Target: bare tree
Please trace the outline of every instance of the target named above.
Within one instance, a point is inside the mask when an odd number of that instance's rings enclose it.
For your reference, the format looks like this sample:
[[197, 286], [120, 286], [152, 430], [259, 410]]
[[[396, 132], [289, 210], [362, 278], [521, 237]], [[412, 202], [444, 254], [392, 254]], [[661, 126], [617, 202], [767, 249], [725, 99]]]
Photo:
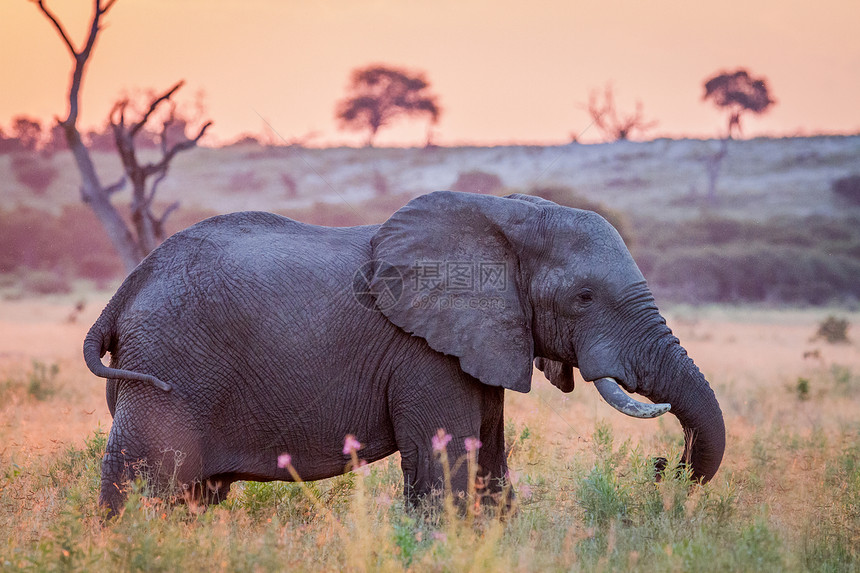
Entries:
[[702, 160], [706, 170], [707, 178], [707, 187], [705, 201], [709, 206], [715, 206], [717, 203], [716, 192], [718, 180], [721, 172], [722, 165], [728, 153], [728, 138], [722, 138], [717, 149], [713, 153], [705, 155]]
[[749, 112], [756, 114], [764, 113], [775, 101], [771, 98], [765, 77], [755, 78], [751, 76], [747, 70], [741, 68], [733, 72], [721, 72], [711, 77], [704, 84], [705, 89], [704, 100], [712, 100], [717, 107], [724, 108], [729, 111], [727, 138], [731, 139], [734, 132], [742, 134], [740, 118], [742, 113]]
[[[116, 144], [126, 175], [132, 186], [131, 219], [136, 235], [139, 250], [145, 255], [152, 251], [165, 236], [164, 223], [168, 216], [180, 206], [178, 201], [168, 206], [160, 216], [155, 216], [152, 209], [157, 188], [167, 175], [170, 163], [179, 152], [195, 147], [212, 122], [207, 122], [201, 126], [196, 136], [192, 138], [185, 137], [186, 119], [177, 117], [175, 103], [171, 98], [185, 83], [180, 81], [167, 91], [154, 99], [138, 121], [126, 124], [126, 114], [131, 101], [126, 97], [115, 104], [109, 117]], [[156, 136], [162, 157], [156, 162], [140, 163], [135, 146], [135, 136], [140, 133], [162, 104], [169, 105], [169, 112]]]
[[441, 112], [436, 96], [430, 92], [429, 84], [423, 74], [380, 65], [375, 65], [364, 68], [353, 70], [348, 97], [339, 103], [336, 110], [336, 116], [341, 122], [342, 128], [358, 131], [369, 131], [367, 145], [371, 147], [379, 129], [389, 124], [397, 118], [425, 115], [429, 117], [431, 124], [435, 124]]
[[[174, 209], [170, 208], [160, 217], [153, 217], [151, 210], [155, 190], [159, 181], [166, 175], [168, 165], [178, 152], [196, 145], [211, 123], [206, 123], [200, 130], [197, 136], [173, 147], [165, 147], [166, 141], [162, 141], [162, 160], [157, 163], [141, 166], [134, 155], [134, 136], [142, 127], [151, 114], [145, 114], [143, 120], [127, 127], [122, 120], [125, 107], [120, 101], [111, 114], [112, 123], [116, 120], [114, 132], [127, 174], [131, 180], [143, 178], [142, 194], [132, 198], [132, 220], [135, 224], [134, 232], [126, 223], [118, 210], [111, 202], [111, 197], [125, 185], [126, 177], [109, 185], [104, 185], [99, 178], [88, 149], [82, 138], [77, 125], [80, 111], [80, 95], [84, 74], [102, 25], [102, 20], [117, 0], [93, 0], [94, 7], [87, 37], [82, 48], [77, 49], [59, 20], [45, 5], [43, 0], [35, 0], [36, 5], [51, 23], [66, 46], [73, 60], [74, 64], [68, 95], [69, 107], [66, 119], [56, 119], [62, 127], [82, 179], [81, 192], [82, 201], [90, 207], [105, 229], [127, 271], [131, 271], [156, 244], [151, 238], [163, 235], [164, 218]], [[149, 106], [152, 112], [181, 86], [181, 82], [155, 101]], [[119, 139], [131, 147], [130, 156], [134, 162], [127, 164]], [[146, 179], [155, 176], [156, 180], [151, 188], [146, 192]], [[132, 132], [128, 138], [126, 130]]]
[[629, 114], [623, 114], [618, 111], [615, 101], [612, 85], [606, 84], [601, 98], [598, 90], [592, 90], [586, 108], [594, 124], [609, 141], [628, 140], [634, 132], [644, 133], [657, 126], [658, 122], [645, 120], [642, 103], [637, 101], [635, 111]]

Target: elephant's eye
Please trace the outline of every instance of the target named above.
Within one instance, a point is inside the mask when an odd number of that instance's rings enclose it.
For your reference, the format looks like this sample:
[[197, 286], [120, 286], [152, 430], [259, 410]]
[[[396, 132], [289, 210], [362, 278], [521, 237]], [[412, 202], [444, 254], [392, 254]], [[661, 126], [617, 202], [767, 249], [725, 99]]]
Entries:
[[578, 303], [584, 306], [589, 304], [593, 301], [594, 297], [593, 292], [589, 289], [583, 289], [578, 293], [576, 297]]

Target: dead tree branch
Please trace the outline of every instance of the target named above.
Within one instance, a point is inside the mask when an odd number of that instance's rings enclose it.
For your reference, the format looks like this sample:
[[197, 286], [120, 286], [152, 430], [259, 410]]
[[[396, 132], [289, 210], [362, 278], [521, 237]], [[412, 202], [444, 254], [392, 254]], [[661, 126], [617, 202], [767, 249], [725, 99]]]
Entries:
[[[169, 131], [176, 123], [176, 104], [172, 98], [183, 85], [185, 81], [180, 81], [162, 94], [153, 98], [146, 110], [137, 121], [126, 124], [126, 111], [131, 106], [128, 97], [117, 102], [111, 112], [109, 119], [114, 135], [116, 146], [128, 179], [132, 185], [131, 219], [135, 229], [139, 246], [144, 253], [148, 254], [165, 236], [164, 224], [168, 216], [178, 208], [178, 202], [173, 203], [158, 217], [152, 211], [153, 203], [160, 183], [166, 178], [171, 161], [181, 152], [195, 147], [212, 122], [208, 121], [201, 126], [196, 136], [188, 139], [183, 132], [179, 141], [170, 142]], [[139, 160], [135, 143], [135, 138], [156, 115], [164, 105], [169, 105], [170, 109], [166, 118], [162, 122], [157, 138], [160, 142], [161, 157], [158, 161], [143, 163]]]
[[[126, 125], [126, 112], [130, 105], [127, 98], [116, 103], [112, 109], [109, 118], [126, 175], [114, 184], [106, 186], [101, 183], [88, 149], [84, 143], [77, 126], [80, 110], [80, 92], [87, 65], [101, 30], [103, 18], [115, 4], [116, 0], [93, 0], [93, 13], [87, 38], [82, 48], [77, 49], [61, 22], [42, 0], [33, 0], [57, 32], [73, 59], [74, 65], [68, 95], [69, 107], [66, 119], [58, 121], [64, 132], [82, 179], [81, 196], [101, 222], [127, 271], [131, 271], [164, 237], [164, 221], [179, 205], [171, 204], [160, 217], [155, 217], [151, 211], [156, 189], [166, 176], [170, 162], [178, 153], [196, 146], [212, 122], [206, 122], [193, 139], [186, 138], [172, 144], [167, 143], [167, 130], [175, 117], [172, 111], [169, 120], [162, 127], [162, 157], [158, 162], [141, 165], [136, 154], [134, 138], [144, 128], [165, 101], [175, 106], [171, 99], [184, 83], [180, 81], [165, 93], [151, 101], [149, 108], [138, 120], [130, 125]], [[112, 196], [123, 188], [128, 180], [132, 183], [132, 229], [111, 202]], [[156, 177], [149, 191], [146, 190], [147, 178]]]
[[604, 90], [602, 101], [597, 90], [593, 90], [590, 94], [586, 108], [595, 126], [611, 141], [628, 140], [634, 131], [644, 132], [656, 127], [658, 121], [645, 121], [642, 103], [637, 101], [634, 113], [624, 115], [620, 114], [617, 109], [611, 84], [607, 84]]

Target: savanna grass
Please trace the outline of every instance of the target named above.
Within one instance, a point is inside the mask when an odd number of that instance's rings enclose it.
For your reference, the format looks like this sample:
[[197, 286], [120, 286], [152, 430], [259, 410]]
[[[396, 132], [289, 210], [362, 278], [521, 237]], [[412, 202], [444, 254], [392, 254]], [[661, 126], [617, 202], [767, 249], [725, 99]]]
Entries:
[[[395, 457], [367, 466], [362, 463], [360, 445], [349, 450], [354, 470], [340, 477], [314, 482], [238, 483], [225, 503], [207, 508], [174, 502], [141, 480], [132, 484], [123, 515], [105, 525], [97, 500], [105, 432], [95, 431], [80, 447], [69, 448], [54, 457], [0, 458], [0, 527], [7, 537], [0, 549], [0, 570], [87, 571], [97, 570], [173, 571], [182, 569], [228, 571], [333, 570], [362, 571], [533, 571], [857, 571], [860, 567], [860, 426], [847, 422], [835, 429], [794, 430], [774, 420], [747, 434], [729, 434], [733, 457], [712, 482], [703, 486], [690, 481], [689, 474], [670, 465], [656, 482], [654, 461], [647, 453], [655, 449], [679, 460], [684, 442], [667, 427], [646, 444], [619, 438], [613, 422], [598, 422], [575, 458], [551, 455], [555, 445], [539, 419], [528, 424], [507, 423], [511, 476], [518, 493], [512, 512], [494, 500], [479, 503], [482, 492], [475, 487], [461, 500], [448, 495], [419, 509], [407, 509], [402, 493], [402, 476]], [[464, 464], [475, 476], [475, 442], [468, 458], [448, 461], [442, 437], [437, 453], [444, 464]], [[802, 406], [849, 397], [838, 393], [814, 394]], [[828, 367], [816, 376], [834, 378]]]

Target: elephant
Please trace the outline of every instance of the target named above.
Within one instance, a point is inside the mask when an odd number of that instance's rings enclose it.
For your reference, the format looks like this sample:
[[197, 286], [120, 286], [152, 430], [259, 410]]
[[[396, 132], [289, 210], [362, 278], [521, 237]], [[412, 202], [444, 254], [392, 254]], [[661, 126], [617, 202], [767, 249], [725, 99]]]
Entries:
[[[440, 490], [443, 474], [433, 437], [444, 430], [448, 459], [456, 460], [480, 443], [476, 460], [489, 493], [509, 492], [504, 432], [504, 391], [529, 392], [535, 365], [564, 393], [573, 390], [574, 367], [622, 410], [652, 417], [670, 407], [686, 432], [684, 458], [694, 479], [706, 482], [719, 470], [725, 447], [725, 421], [713, 390], [661, 316], [643, 276], [615, 228], [599, 215], [526, 195], [495, 196], [441, 191], [417, 196], [380, 225], [333, 228], [310, 225], [266, 212], [243, 212], [212, 217], [168, 238], [129, 274], [87, 334], [83, 346], [85, 362], [93, 374], [106, 378], [106, 398], [113, 420], [103, 460], [99, 502], [112, 514], [122, 510], [128, 483], [143, 467], [149, 478], [208, 504], [222, 500], [236, 480], [294, 480], [292, 470], [305, 481], [326, 478], [350, 471], [351, 453], [342, 446], [345, 436], [362, 445], [359, 456], [369, 463], [400, 451], [405, 498], [412, 505]], [[468, 491], [468, 474], [464, 469], [450, 478], [455, 493]], [[621, 388], [666, 406], [636, 403]], [[287, 452], [293, 465], [281, 468], [277, 458]], [[110, 367], [101, 360], [110, 351]]]

